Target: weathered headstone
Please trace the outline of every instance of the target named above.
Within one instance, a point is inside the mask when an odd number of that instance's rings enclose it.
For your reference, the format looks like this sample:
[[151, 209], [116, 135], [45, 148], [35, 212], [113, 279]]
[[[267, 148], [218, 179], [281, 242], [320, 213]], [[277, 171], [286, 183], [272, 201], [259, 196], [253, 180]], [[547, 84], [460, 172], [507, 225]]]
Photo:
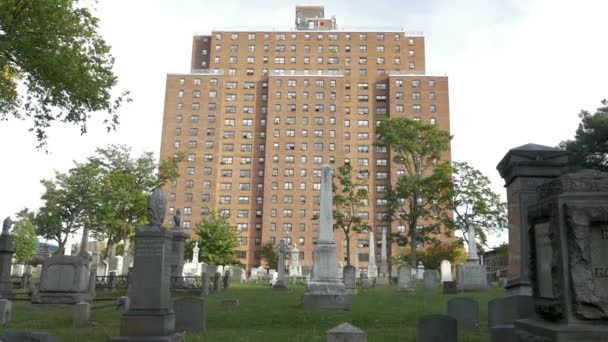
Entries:
[[109, 258], [109, 264], [108, 262], [109, 272], [110, 272], [114, 271], [116, 275], [122, 275], [123, 269], [123, 256], [118, 255], [120, 256], [114, 256]]
[[90, 318], [90, 304], [86, 302], [81, 302], [74, 305], [72, 309], [72, 322], [74, 327], [81, 327], [87, 325]]
[[403, 291], [414, 292], [415, 290], [415, 282], [412, 277], [412, 273], [411, 266], [406, 264], [403, 264], [399, 266], [397, 273], [398, 275], [398, 287], [399, 291]]
[[448, 281], [452, 281], [452, 274], [451, 265], [450, 261], [446, 260], [442, 260], [440, 265], [441, 275], [441, 281], [443, 282]]
[[348, 323], [343, 323], [327, 331], [326, 336], [326, 342], [367, 342], [367, 333], [364, 331]]
[[321, 189], [321, 200], [319, 220], [320, 224], [318, 239], [314, 247], [313, 256], [313, 269], [311, 281], [307, 284], [306, 291], [302, 298], [303, 302], [305, 308], [336, 309], [350, 309], [352, 299], [352, 295], [346, 295], [344, 285], [341, 278], [337, 275], [338, 260], [336, 246], [333, 229], [332, 180], [332, 172], [330, 167], [326, 165], [322, 168]]
[[210, 283], [209, 277], [209, 273], [205, 272], [204, 272], [202, 276], [202, 283], [201, 296], [203, 296], [204, 297], [209, 295], [209, 281]]
[[484, 265], [479, 264], [477, 260], [470, 260], [465, 263], [457, 266], [457, 275], [458, 279], [457, 282], [459, 290], [464, 291], [484, 291], [488, 290], [487, 274], [486, 269]]
[[3, 223], [3, 228], [0, 237], [0, 298], [6, 298], [10, 299], [14, 298], [13, 286], [10, 278], [11, 276], [11, 263], [13, 254], [15, 251], [15, 245], [13, 240], [13, 236], [8, 232], [14, 222], [8, 216]]
[[446, 294], [456, 294], [459, 292], [458, 289], [457, 282], [455, 281], [445, 281], [441, 284], [443, 284], [443, 293]]
[[437, 270], [426, 270], [423, 275], [423, 279], [424, 285], [425, 290], [429, 292], [438, 292], [440, 284], [439, 273]]
[[355, 294], [357, 293], [356, 286], [356, 268], [352, 265], [347, 265], [344, 267], [343, 274], [343, 281], [345, 288], [345, 293], [348, 294]]
[[299, 251], [295, 242], [294, 245], [292, 249], [291, 250], [290, 255], [289, 276], [292, 277], [301, 277], [302, 275], [302, 268], [300, 264], [299, 263]]
[[206, 311], [206, 303], [204, 299], [191, 297], [187, 298], [181, 298], [175, 301], [175, 331], [202, 332], [206, 332], [206, 320], [207, 316]]
[[170, 260], [171, 260], [171, 277], [182, 277], [184, 262], [184, 247], [185, 243], [189, 238], [189, 234], [185, 232], [181, 226], [180, 222], [181, 218], [180, 210], [177, 209], [173, 219], [174, 224], [171, 230], [172, 236], [172, 252]]
[[466, 298], [451, 298], [447, 304], [447, 314], [458, 321], [458, 330], [460, 333], [467, 332], [475, 332], [479, 331], [479, 304], [474, 300]]
[[364, 278], [362, 281], [362, 285], [364, 289], [369, 289], [374, 288], [375, 284], [375, 279], [368, 278]]
[[170, 266], [169, 259], [171, 255], [171, 232], [161, 226], [164, 219], [166, 202], [161, 190], [157, 188], [148, 196], [148, 217], [149, 225], [137, 228], [135, 238], [135, 244], [133, 278], [129, 293], [130, 303], [129, 311], [122, 316], [120, 330], [120, 336], [110, 339], [114, 341], [139, 341], [143, 340], [168, 341], [180, 340], [180, 335], [176, 334], [174, 329], [175, 317], [170, 307]]
[[516, 332], [520, 341], [535, 341], [552, 339], [558, 341], [605, 341], [608, 336], [608, 173], [589, 170], [584, 170], [579, 172], [567, 174], [541, 185], [537, 189], [537, 204], [529, 208], [530, 272], [535, 310], [540, 316], [534, 319], [522, 319], [515, 321]]
[[286, 256], [289, 250], [286, 244], [285, 240], [281, 240], [278, 250], [278, 258], [279, 256], [278, 265], [278, 272], [277, 279], [271, 288], [274, 290], [287, 290], [287, 283], [285, 275], [286, 261]]
[[116, 271], [110, 271], [108, 277], [108, 288], [112, 291], [116, 290]]
[[92, 300], [94, 294], [89, 291], [89, 280], [91, 273], [89, 267], [91, 257], [86, 250], [88, 243], [89, 225], [86, 221], [84, 228], [81, 244], [81, 248], [78, 255], [67, 255], [55, 256], [44, 260], [41, 275], [39, 289], [32, 294], [31, 302], [37, 304], [75, 304], [81, 302], [88, 302]]
[[376, 285], [389, 285], [390, 281], [388, 269], [387, 252], [387, 229], [383, 227], [382, 231], [381, 250], [380, 265], [377, 279], [376, 280]]
[[116, 309], [122, 312], [123, 313], [128, 312], [130, 307], [130, 301], [128, 296], [122, 296], [117, 298], [116, 307]]
[[230, 270], [226, 270], [224, 275], [222, 279], [223, 290], [225, 291], [229, 290], [231, 285], [232, 279], [232, 271]]
[[0, 336], [0, 341], [7, 342], [58, 342], [59, 339], [47, 333], [36, 332], [24, 331], [5, 331], [1, 337]]
[[447, 315], [430, 315], [424, 316], [418, 319], [418, 327], [417, 342], [457, 342], [458, 338], [458, 333], [457, 320]]
[[533, 300], [531, 296], [509, 296], [491, 300], [488, 304], [488, 324], [491, 340], [494, 342], [508, 342], [517, 341], [517, 338], [514, 325], [514, 321], [519, 317], [535, 317]]
[[367, 273], [367, 277], [375, 279], [378, 275], [378, 268], [376, 264], [376, 259], [375, 248], [376, 246], [374, 234], [372, 230], [370, 230], [369, 235], [369, 255]]
[[12, 303], [10, 300], [6, 299], [0, 299], [0, 325], [6, 324], [6, 323], [10, 322], [12, 314]]
[[222, 277], [220, 272], [216, 272], [213, 279], [213, 292], [217, 293], [218, 292], [221, 290], [221, 285], [220, 287], [221, 281], [221, 277]]
[[417, 268], [417, 278], [418, 280], [422, 280], [424, 279], [423, 277], [425, 270], [425, 268], [421, 261], [419, 261]]
[[245, 270], [242, 268], [238, 267], [234, 267], [231, 271], [233, 272], [233, 280], [241, 284], [245, 282], [246, 280]]

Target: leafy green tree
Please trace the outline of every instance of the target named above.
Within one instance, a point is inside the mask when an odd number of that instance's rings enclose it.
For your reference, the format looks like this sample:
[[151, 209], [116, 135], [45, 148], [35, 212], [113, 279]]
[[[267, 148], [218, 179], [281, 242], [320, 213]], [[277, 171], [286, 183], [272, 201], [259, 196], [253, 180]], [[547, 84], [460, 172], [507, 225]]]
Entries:
[[32, 260], [36, 255], [38, 247], [38, 241], [35, 228], [32, 222], [34, 219], [34, 214], [26, 208], [17, 213], [17, 220], [14, 225], [12, 233], [14, 237], [14, 241], [16, 250], [14, 256], [18, 262], [26, 263]]
[[278, 270], [278, 266], [279, 256], [276, 250], [276, 247], [269, 241], [268, 241], [262, 245], [261, 253], [261, 257], [266, 263], [269, 268], [269, 269], [273, 269]]
[[39, 210], [34, 220], [38, 235], [57, 242], [59, 246], [58, 254], [62, 255], [69, 235], [74, 233], [83, 226], [86, 219], [95, 216], [99, 209], [98, 201], [100, 186], [98, 181], [99, 169], [90, 164], [76, 164], [76, 166], [67, 173], [56, 172], [55, 179], [41, 181], [45, 189], [41, 199], [45, 202]]
[[98, 32], [99, 21], [88, 8], [84, 8], [75, 0], [32, 1], [28, 0], [1, 0], [0, 5], [0, 113], [2, 120], [11, 117], [31, 120], [40, 146], [46, 143], [47, 136], [46, 131], [54, 120], [79, 125], [81, 133], [86, 133], [88, 120], [91, 112], [105, 112], [109, 116], [103, 121], [108, 131], [114, 128], [119, 123], [116, 111], [124, 100], [130, 101], [126, 92], [116, 98], [111, 92], [117, 82], [117, 78], [113, 72], [114, 58], [110, 53], [110, 48]]
[[334, 207], [333, 212], [334, 222], [333, 229], [342, 229], [346, 242], [346, 263], [350, 266], [350, 251], [352, 234], [361, 233], [371, 228], [367, 221], [361, 218], [360, 213], [362, 209], [367, 207], [366, 201], [368, 198], [368, 192], [364, 187], [367, 183], [364, 178], [359, 176], [363, 173], [368, 173], [364, 170], [354, 171], [350, 164], [346, 164], [341, 166], [337, 169], [336, 178], [338, 185], [334, 181], [333, 188], [334, 195], [333, 200]]
[[178, 154], [174, 157], [157, 164], [152, 152], [144, 152], [138, 157], [132, 157], [131, 149], [123, 145], [111, 145], [106, 148], [97, 148], [95, 156], [88, 158], [89, 163], [99, 170], [99, 177], [100, 189], [98, 199], [99, 207], [94, 218], [94, 225], [93, 236], [98, 239], [107, 239], [109, 247], [124, 240], [127, 247], [136, 227], [145, 223], [146, 219], [148, 191], [156, 187], [162, 187], [167, 181], [174, 180], [178, 177], [178, 164], [183, 158], [183, 154]]
[[[461, 245], [460, 241], [455, 241], [452, 243], [445, 243], [437, 245], [432, 245], [424, 249], [417, 249], [417, 255], [418, 261], [422, 262], [426, 269], [437, 269], [440, 267], [442, 259], [450, 261], [452, 265], [464, 263], [467, 259], [468, 255], [466, 251]], [[396, 259], [400, 262], [411, 262], [411, 250], [403, 247], [403, 253]]]
[[199, 238], [199, 245], [201, 249], [201, 253], [202, 261], [208, 264], [223, 265], [234, 265], [239, 263], [236, 258], [238, 243], [236, 228], [228, 223], [228, 217], [221, 215], [217, 211], [213, 211], [208, 214], [206, 219], [198, 223], [195, 227], [195, 231]]
[[469, 229], [474, 229], [476, 236], [482, 247], [487, 245], [487, 237], [488, 233], [498, 233], [507, 227], [506, 203], [501, 201], [499, 195], [492, 191], [490, 187], [490, 180], [478, 170], [472, 167], [465, 162], [453, 162], [452, 167], [452, 173], [453, 189], [451, 193], [451, 208], [454, 214], [454, 218], [443, 223], [447, 225], [452, 225], [453, 230], [461, 231], [464, 241], [468, 243], [468, 235]]
[[[405, 237], [398, 233], [393, 237], [401, 246], [409, 242], [411, 247], [411, 261], [412, 267], [417, 267], [416, 248], [419, 241], [440, 243], [433, 235], [439, 232], [440, 216], [446, 215], [446, 204], [449, 200], [449, 191], [451, 187], [450, 166], [448, 162], [442, 161], [442, 154], [449, 149], [451, 137], [447, 132], [441, 130], [436, 126], [401, 117], [388, 119], [381, 122], [376, 132], [378, 136], [376, 146], [390, 148], [395, 163], [399, 166], [404, 168], [405, 173], [397, 179], [395, 186], [388, 189], [386, 196], [390, 216], [389, 221], [396, 220], [406, 225], [409, 237]], [[424, 220], [432, 223], [425, 226], [419, 227]]]
[[581, 121], [576, 132], [574, 140], [565, 140], [560, 143], [559, 147], [569, 152], [569, 165], [571, 169], [590, 168], [599, 170], [604, 172], [608, 171], [608, 101], [605, 99], [600, 102], [603, 106], [599, 108], [593, 114], [583, 109], [579, 114]]

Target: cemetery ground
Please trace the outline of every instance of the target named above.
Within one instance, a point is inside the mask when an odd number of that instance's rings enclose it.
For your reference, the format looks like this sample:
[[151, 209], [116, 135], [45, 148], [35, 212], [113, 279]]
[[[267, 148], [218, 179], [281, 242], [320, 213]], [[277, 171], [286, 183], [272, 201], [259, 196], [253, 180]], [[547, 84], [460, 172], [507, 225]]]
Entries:
[[[427, 294], [420, 285], [415, 294], [399, 293], [395, 287], [380, 287], [368, 290], [358, 289], [359, 293], [353, 297], [352, 311], [304, 310], [300, 300], [304, 291], [303, 285], [290, 284], [291, 292], [273, 292], [269, 286], [253, 284], [233, 284], [230, 290], [207, 296], [207, 330], [205, 334], [186, 333], [186, 341], [325, 341], [326, 331], [343, 322], [349, 322], [367, 332], [369, 341], [416, 341], [417, 318], [429, 314], [447, 314], [447, 300], [457, 297], [472, 298], [480, 304], [480, 333], [460, 335], [459, 341], [488, 341], [487, 304], [489, 300], [504, 295], [504, 290], [493, 285], [488, 292], [469, 292], [456, 295]], [[124, 295], [124, 292], [103, 292], [99, 291], [92, 306], [90, 323], [87, 327], [72, 328], [72, 312], [70, 307], [57, 308], [33, 307], [27, 301], [13, 301], [13, 319], [0, 329], [0, 334], [5, 330], [23, 330], [47, 332], [58, 337], [60, 341], [107, 341], [109, 337], [119, 335], [120, 313], [116, 308], [114, 298]], [[239, 307], [223, 307], [217, 300], [239, 298]], [[189, 295], [173, 292], [172, 300]]]

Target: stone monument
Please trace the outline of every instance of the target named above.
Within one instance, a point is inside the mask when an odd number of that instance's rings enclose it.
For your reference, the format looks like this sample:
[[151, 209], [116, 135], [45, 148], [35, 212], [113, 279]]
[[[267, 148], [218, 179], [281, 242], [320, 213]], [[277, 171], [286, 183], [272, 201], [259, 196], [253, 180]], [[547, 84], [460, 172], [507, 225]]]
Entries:
[[286, 244], [285, 240], [281, 240], [278, 250], [278, 254], [279, 258], [278, 263], [278, 275], [276, 280], [272, 287], [273, 290], [287, 290], [287, 284], [285, 275], [286, 261], [286, 256], [289, 250]]
[[291, 250], [290, 257], [289, 276], [292, 277], [301, 277], [302, 275], [302, 269], [300, 264], [299, 263], [299, 251], [295, 242], [294, 245], [292, 249]]
[[441, 265], [440, 263], [441, 277], [441, 281], [443, 282], [448, 281], [452, 281], [452, 274], [451, 265], [450, 261], [446, 260], [442, 260]]
[[488, 289], [487, 277], [487, 273], [485, 265], [480, 264], [477, 250], [475, 235], [475, 231], [473, 227], [469, 227], [468, 232], [468, 258], [466, 263], [457, 266], [458, 285], [458, 289], [462, 291], [484, 291]]
[[91, 274], [89, 267], [91, 258], [86, 249], [88, 244], [89, 222], [85, 222], [80, 251], [77, 255], [67, 255], [55, 256], [44, 260], [43, 263], [39, 287], [32, 295], [31, 300], [33, 304], [75, 304], [81, 302], [90, 302], [94, 296], [90, 291], [89, 282]]
[[129, 310], [121, 317], [120, 336], [110, 339], [114, 341], [183, 341], [183, 336], [174, 332], [175, 317], [170, 307], [170, 264], [172, 236], [170, 230], [163, 228], [162, 224], [165, 214], [166, 201], [161, 190], [157, 188], [148, 196], [148, 217], [149, 225], [137, 228], [135, 238], [134, 265], [132, 272], [133, 278], [129, 292], [130, 305]]
[[378, 269], [375, 260], [376, 255], [375, 254], [375, 241], [373, 232], [370, 229], [369, 236], [369, 258], [367, 272], [367, 278], [372, 279], [373, 279], [377, 278], [378, 274]]
[[531, 318], [514, 321], [519, 341], [525, 342], [530, 341], [605, 341], [608, 337], [608, 173], [589, 170], [584, 170], [579, 172], [565, 175], [537, 187], [537, 204], [530, 206], [528, 215], [530, 250], [530, 276], [533, 292], [533, 302], [539, 318]]
[[11, 263], [13, 254], [15, 251], [15, 247], [13, 237], [9, 232], [10, 229], [14, 222], [8, 217], [4, 220], [2, 232], [0, 235], [0, 298], [13, 299], [14, 297], [13, 286], [11, 280]]
[[381, 250], [380, 266], [378, 276], [376, 280], [376, 285], [389, 285], [390, 281], [388, 270], [387, 251], [387, 229], [383, 227], [382, 231]]
[[172, 243], [171, 266], [171, 278], [177, 278], [182, 277], [184, 262], [184, 246], [187, 239], [189, 239], [189, 234], [186, 233], [181, 226], [181, 216], [180, 211], [178, 208], [174, 216], [173, 224], [173, 228], [171, 229], [172, 237]]
[[343, 282], [345, 286], [345, 292], [348, 294], [355, 294], [357, 293], [356, 286], [356, 276], [357, 278], [356, 271], [357, 273], [356, 268], [352, 265], [346, 265], [343, 269]]
[[352, 300], [351, 296], [345, 294], [345, 288], [341, 278], [337, 275], [338, 261], [336, 246], [333, 229], [332, 180], [332, 172], [330, 167], [325, 165], [322, 170], [321, 188], [320, 225], [318, 239], [314, 247], [313, 268], [311, 280], [307, 285], [305, 294], [303, 296], [303, 304], [305, 308], [338, 309], [350, 309]]
[[527, 233], [528, 225], [528, 207], [537, 202], [536, 187], [561, 175], [562, 170], [568, 162], [567, 152], [551, 147], [534, 144], [528, 144], [509, 150], [497, 166], [497, 169], [504, 180], [507, 191], [509, 233], [508, 282], [506, 286], [507, 295], [532, 295], [529, 276], [529, 252], [530, 246]]
[[412, 272], [411, 266], [406, 264], [401, 264], [398, 269], [397, 273], [398, 275], [397, 279], [398, 285], [398, 290], [401, 291], [414, 292], [416, 283]]

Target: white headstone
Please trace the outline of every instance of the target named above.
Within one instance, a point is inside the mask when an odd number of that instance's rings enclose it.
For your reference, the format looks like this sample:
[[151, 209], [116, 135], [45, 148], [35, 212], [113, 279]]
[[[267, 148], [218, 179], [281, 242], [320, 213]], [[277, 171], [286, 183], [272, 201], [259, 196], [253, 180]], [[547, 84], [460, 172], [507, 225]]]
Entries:
[[123, 267], [123, 257], [121, 256], [115, 256], [110, 258], [109, 263], [109, 271], [116, 271], [116, 275], [122, 275]]
[[417, 269], [417, 278], [418, 280], [422, 280], [424, 279], [423, 276], [425, 269], [424, 265], [421, 263], [423, 262], [419, 262]]
[[301, 277], [302, 275], [302, 271], [301, 266], [299, 263], [299, 251], [295, 242], [294, 246], [291, 250], [291, 256], [290, 260], [289, 273], [290, 277]]
[[195, 246], [193, 248], [193, 252], [192, 263], [198, 263], [199, 261], [199, 257], [200, 249], [198, 246], [198, 242], [195, 242]]
[[451, 265], [450, 261], [446, 260], [442, 260], [440, 268], [441, 272], [441, 282], [448, 281], [452, 281], [452, 276]]

